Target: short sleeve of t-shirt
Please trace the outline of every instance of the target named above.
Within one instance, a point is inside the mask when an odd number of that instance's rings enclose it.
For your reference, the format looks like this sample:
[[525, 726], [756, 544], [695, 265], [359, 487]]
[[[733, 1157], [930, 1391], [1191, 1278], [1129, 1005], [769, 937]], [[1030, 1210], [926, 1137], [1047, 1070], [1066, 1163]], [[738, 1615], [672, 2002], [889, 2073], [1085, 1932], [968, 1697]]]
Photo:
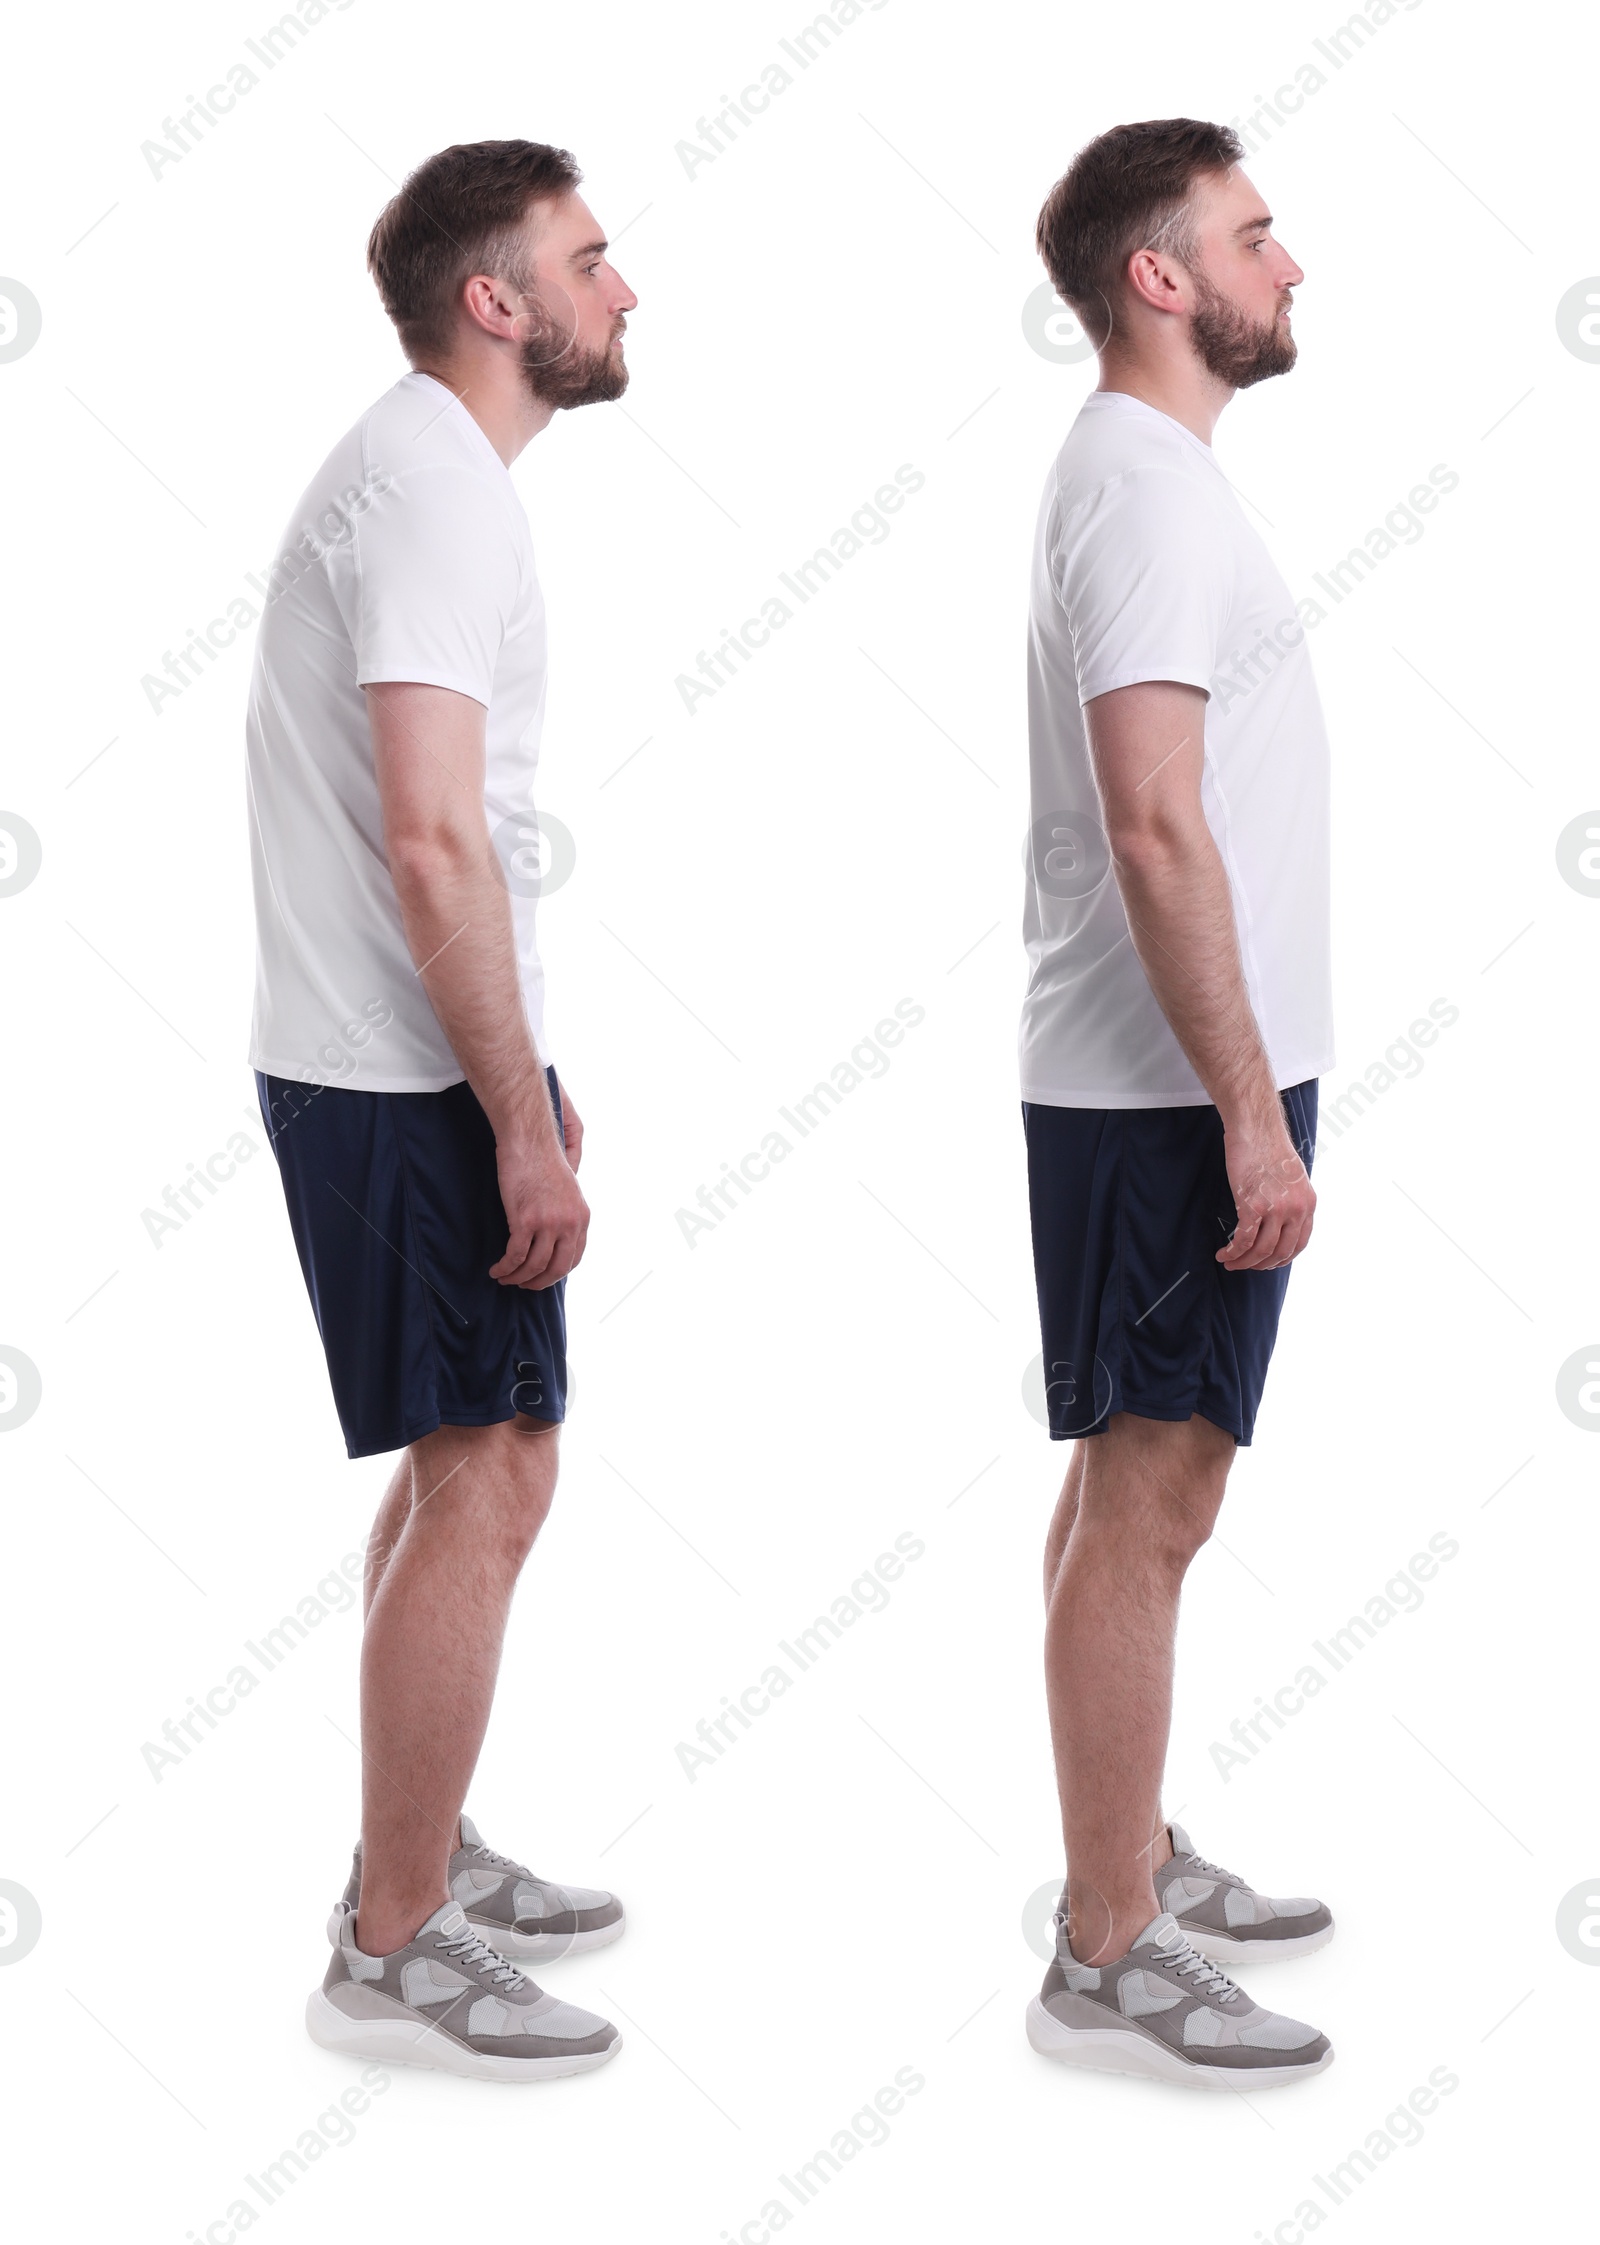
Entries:
[[429, 464], [391, 477], [387, 487], [359, 518], [355, 538], [356, 592], [354, 632], [358, 684], [405, 681], [449, 688], [489, 706], [496, 665], [519, 590], [520, 565], [503, 515], [486, 480], [467, 464]]
[[1138, 468], [1107, 481], [1062, 519], [1051, 569], [1071, 634], [1080, 704], [1121, 686], [1168, 679], [1208, 690], [1218, 662], [1228, 592], [1215, 504], [1197, 478], [1173, 467]]

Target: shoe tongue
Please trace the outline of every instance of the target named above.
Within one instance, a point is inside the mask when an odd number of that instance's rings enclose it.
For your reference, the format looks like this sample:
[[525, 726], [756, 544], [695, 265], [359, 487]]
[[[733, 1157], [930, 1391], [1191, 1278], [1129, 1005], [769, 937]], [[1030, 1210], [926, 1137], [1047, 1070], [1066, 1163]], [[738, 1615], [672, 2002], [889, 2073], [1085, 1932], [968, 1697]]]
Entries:
[[1195, 1852], [1192, 1841], [1186, 1830], [1174, 1821], [1169, 1827], [1170, 1837], [1174, 1855], [1191, 1855]]
[[1185, 1946], [1186, 1938], [1174, 1915], [1169, 1912], [1161, 1912], [1132, 1943], [1129, 1955], [1146, 1948], [1152, 1948], [1165, 1952]]
[[466, 1815], [462, 1814], [459, 1819], [462, 1844], [467, 1847], [479, 1847], [483, 1845], [478, 1829]]

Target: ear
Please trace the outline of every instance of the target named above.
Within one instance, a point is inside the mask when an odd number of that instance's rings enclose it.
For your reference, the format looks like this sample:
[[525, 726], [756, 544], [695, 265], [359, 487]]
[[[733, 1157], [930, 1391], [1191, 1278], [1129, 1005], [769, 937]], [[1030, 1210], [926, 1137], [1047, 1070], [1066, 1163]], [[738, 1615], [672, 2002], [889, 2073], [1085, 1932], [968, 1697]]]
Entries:
[[1125, 275], [1126, 286], [1136, 301], [1158, 312], [1173, 313], [1185, 310], [1187, 303], [1186, 275], [1177, 261], [1160, 250], [1144, 247], [1133, 253], [1129, 260]]
[[526, 316], [527, 305], [504, 280], [485, 274], [473, 274], [464, 285], [460, 302], [468, 319], [479, 330], [503, 340], [514, 342], [518, 341], [517, 321]]

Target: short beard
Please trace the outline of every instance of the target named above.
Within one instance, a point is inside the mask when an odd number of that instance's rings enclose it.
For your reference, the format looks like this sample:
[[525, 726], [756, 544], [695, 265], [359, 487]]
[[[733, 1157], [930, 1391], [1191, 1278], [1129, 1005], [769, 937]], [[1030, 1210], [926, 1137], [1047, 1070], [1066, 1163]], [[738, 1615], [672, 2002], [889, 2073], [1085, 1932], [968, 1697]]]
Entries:
[[1191, 316], [1190, 333], [1193, 345], [1207, 372], [1232, 389], [1240, 390], [1289, 371], [1297, 360], [1295, 337], [1275, 318], [1266, 325], [1256, 325], [1200, 272], [1190, 269], [1198, 300]]
[[[575, 331], [558, 323], [539, 299], [534, 298], [520, 357], [521, 374], [534, 398], [555, 410], [617, 400], [627, 388], [630, 373], [624, 359], [613, 353], [609, 345], [598, 350], [582, 351], [576, 346]], [[614, 328], [612, 340], [623, 331], [620, 320]]]

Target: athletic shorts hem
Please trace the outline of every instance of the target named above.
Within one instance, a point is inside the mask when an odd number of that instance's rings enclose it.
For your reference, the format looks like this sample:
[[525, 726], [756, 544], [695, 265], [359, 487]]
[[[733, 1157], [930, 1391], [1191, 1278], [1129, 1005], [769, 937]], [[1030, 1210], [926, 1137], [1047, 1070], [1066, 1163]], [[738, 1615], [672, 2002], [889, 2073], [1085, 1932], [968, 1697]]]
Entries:
[[565, 1424], [565, 1413], [554, 1419], [545, 1419], [539, 1414], [514, 1409], [483, 1416], [455, 1412], [447, 1416], [436, 1414], [431, 1420], [404, 1431], [394, 1437], [352, 1445], [347, 1441], [347, 1455], [351, 1460], [391, 1453], [446, 1427], [482, 1427], [509, 1423], [518, 1417], [526, 1417], [540, 1424], [559, 1426]]
[[1052, 1424], [1048, 1430], [1051, 1441], [1084, 1439], [1107, 1432], [1110, 1418], [1124, 1414], [1167, 1423], [1182, 1424], [1197, 1415], [1232, 1436], [1240, 1447], [1251, 1447], [1251, 1434], [1245, 1432], [1236, 1424], [1218, 1416], [1215, 1411], [1207, 1410], [1198, 1402], [1189, 1410], [1171, 1409], [1144, 1401], [1120, 1399], [1092, 1426], [1075, 1430], [1059, 1429]]

